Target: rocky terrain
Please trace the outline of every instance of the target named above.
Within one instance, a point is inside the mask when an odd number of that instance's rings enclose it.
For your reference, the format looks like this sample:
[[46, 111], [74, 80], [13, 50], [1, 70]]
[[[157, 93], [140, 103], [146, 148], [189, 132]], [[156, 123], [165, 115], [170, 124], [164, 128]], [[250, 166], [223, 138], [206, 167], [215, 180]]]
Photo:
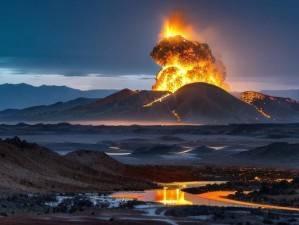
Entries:
[[[113, 200], [106, 194], [115, 191], [152, 189], [158, 187], [150, 181], [161, 182], [209, 180], [240, 181], [232, 185], [227, 184], [230, 190], [249, 186], [250, 182], [255, 182], [257, 176], [261, 182], [267, 182], [283, 178], [293, 178], [299, 175], [298, 170], [244, 167], [234, 167], [225, 155], [233, 146], [227, 147], [223, 150], [205, 146], [198, 146], [197, 142], [190, 140], [186, 132], [196, 136], [200, 135], [215, 137], [219, 136], [229, 138], [232, 134], [241, 136], [249, 136], [262, 139], [279, 130], [293, 138], [297, 136], [298, 126], [290, 124], [284, 125], [238, 125], [191, 127], [137, 126], [123, 127], [89, 126], [73, 125], [65, 124], [48, 125], [40, 124], [34, 125], [20, 124], [16, 126], [0, 125], [1, 134], [19, 134], [44, 135], [47, 140], [54, 134], [57, 142], [57, 135], [62, 136], [63, 141], [68, 137], [67, 133], [75, 135], [76, 139], [84, 134], [102, 136], [106, 139], [115, 137], [114, 141], [96, 142], [95, 146], [106, 149], [115, 148], [115, 152], [122, 151], [121, 148], [134, 149], [131, 157], [135, 157], [139, 160], [152, 158], [156, 154], [155, 162], [159, 158], [168, 157], [181, 151], [181, 146], [192, 143], [196, 146], [192, 150], [196, 160], [210, 160], [210, 164], [205, 166], [189, 165], [128, 165], [120, 163], [102, 151], [86, 150], [76, 150], [63, 155], [58, 154], [49, 149], [34, 143], [30, 143], [17, 137], [0, 140], [0, 224], [108, 224], [153, 224], [182, 224], [198, 224], [199, 220], [204, 224], [217, 223], [256, 222], [253, 224], [274, 223], [280, 223], [297, 224], [296, 214], [286, 214], [282, 212], [273, 213], [263, 209], [256, 209], [198, 206], [171, 207], [154, 204], [144, 203], [138, 208], [139, 203], [134, 201]], [[271, 144], [247, 151], [248, 155], [252, 151], [258, 154], [267, 153], [272, 148]], [[277, 149], [284, 147], [290, 149], [291, 156], [296, 149], [296, 144], [283, 144], [279, 142], [272, 145]], [[218, 166], [212, 165], [211, 158], [220, 157], [228, 166]], [[139, 134], [128, 139], [122, 140], [124, 134]], [[89, 140], [85, 140], [92, 149], [93, 145]], [[157, 146], [154, 141], [164, 143]], [[157, 131], [161, 132], [159, 136], [155, 136]], [[278, 149], [275, 154], [280, 154]], [[238, 152], [234, 155], [242, 154]]]
[[237, 158], [250, 160], [267, 162], [268, 161], [274, 161], [284, 163], [298, 163], [299, 166], [299, 144], [297, 143], [293, 144], [285, 142], [275, 142], [268, 145], [263, 146], [247, 151], [241, 152], [235, 155]]
[[62, 156], [48, 149], [16, 138], [3, 140], [0, 143], [0, 193], [40, 193], [63, 192], [93, 192], [104, 191], [123, 190], [127, 189], [134, 190], [139, 190], [156, 187], [155, 185], [140, 178], [125, 176], [125, 168], [122, 164], [111, 158], [104, 153], [84, 150], [75, 152]]
[[[64, 157], [71, 161], [74, 157], [71, 152], [77, 151], [81, 149], [86, 149], [96, 151], [98, 155], [106, 153], [115, 159], [125, 164], [144, 165], [153, 165], [208, 166], [212, 165], [217, 166], [225, 166], [229, 165], [238, 166], [253, 166], [279, 168], [298, 168], [298, 160], [299, 124], [239, 124], [204, 126], [107, 126], [73, 125], [67, 123], [53, 124], [42, 124], [30, 125], [21, 123], [16, 125], [0, 125], [0, 138], [10, 138], [16, 136], [20, 137], [31, 142], [35, 142], [62, 155], [70, 154]], [[95, 153], [89, 154], [92, 156], [85, 160], [92, 160]], [[86, 157], [83, 153], [81, 157]]]
[[255, 107], [257, 110], [274, 122], [289, 122], [298, 121], [299, 117], [299, 102], [290, 98], [277, 97], [271, 96], [256, 92], [250, 91], [246, 91], [248, 92], [243, 92], [241, 95], [241, 100]]

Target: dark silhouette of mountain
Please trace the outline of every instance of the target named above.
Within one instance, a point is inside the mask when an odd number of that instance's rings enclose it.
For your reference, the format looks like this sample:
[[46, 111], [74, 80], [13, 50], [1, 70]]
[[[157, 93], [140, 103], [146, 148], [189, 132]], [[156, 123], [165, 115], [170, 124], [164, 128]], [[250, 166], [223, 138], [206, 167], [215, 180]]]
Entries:
[[272, 96], [281, 96], [279, 97], [289, 98], [299, 101], [299, 89], [292, 89], [288, 90], [264, 90], [260, 91], [261, 93]]
[[252, 107], [243, 102], [222, 89], [213, 85], [205, 83], [195, 83], [186, 85], [181, 88], [174, 93], [176, 101], [175, 111], [177, 112], [179, 116], [182, 121], [191, 122], [204, 123], [225, 123], [251, 123], [256, 122], [265, 121], [265, 117], [260, 114]]
[[128, 89], [124, 89], [116, 93], [92, 103], [71, 109], [64, 112], [64, 118], [61, 120], [86, 120], [84, 119], [93, 120], [116, 120], [139, 121], [147, 121], [145, 120], [154, 121], [175, 121], [169, 110], [164, 107], [160, 110], [156, 108], [152, 107], [145, 107], [146, 104], [162, 97], [169, 93], [165, 92], [155, 91], [133, 91]]
[[48, 105], [35, 106], [23, 109], [22, 110], [18, 109], [10, 109], [4, 110], [0, 113], [1, 115], [2, 120], [5, 120], [5, 118], [19, 118], [19, 120], [27, 120], [30, 118], [34, 119], [38, 118], [42, 115], [47, 116], [47, 115], [56, 114], [63, 111], [76, 107], [83, 105], [89, 104], [98, 100], [99, 99], [80, 98], [78, 98], [64, 103], [62, 102], [58, 102], [54, 104]]
[[202, 83], [187, 84], [174, 93], [159, 91], [134, 91], [126, 89], [96, 101], [60, 111], [47, 110], [43, 110], [27, 113], [25, 109], [17, 114], [8, 114], [9, 110], [0, 112], [0, 121], [17, 121], [21, 122], [30, 121], [61, 121], [84, 120], [114, 120], [137, 121], [170, 122], [181, 122], [211, 124], [246, 123], [266, 122], [267, 118], [264, 116], [253, 107], [241, 101], [222, 89], [213, 85]]
[[1, 172], [0, 177], [0, 193], [6, 192], [13, 193], [35, 193], [40, 192], [44, 193], [55, 192], [91, 192], [130, 189], [141, 189], [155, 187], [155, 185], [132, 176], [126, 175], [126, 166], [111, 158], [104, 153], [85, 150], [70, 153], [66, 156], [62, 156], [48, 149], [16, 138], [0, 140], [0, 168]]
[[270, 120], [281, 122], [290, 122], [299, 121], [299, 102], [289, 98], [276, 97], [262, 94], [262, 93], [255, 92], [251, 91], [246, 91], [248, 92], [243, 92], [241, 95], [241, 99], [254, 107], [269, 117]]
[[135, 92], [129, 89], [124, 89], [120, 91], [110, 95], [102, 100], [96, 101], [93, 103], [88, 105], [88, 107], [94, 107], [94, 108], [102, 106], [109, 104], [113, 104], [114, 102], [118, 102], [129, 97], [135, 93]]
[[264, 161], [279, 162], [283, 163], [284, 162], [291, 163], [298, 162], [299, 164], [299, 145], [298, 143], [294, 144], [292, 144], [285, 142], [276, 142], [268, 145], [256, 148], [248, 151], [244, 151], [236, 154], [233, 156], [242, 159], [257, 161]]
[[34, 106], [43, 105], [47, 105], [52, 104], [58, 102], [63, 102], [82, 97], [85, 98], [102, 98], [107, 96], [117, 91], [115, 90], [97, 90], [83, 91], [71, 88], [64, 86], [47, 86], [45, 85], [37, 87], [32, 86], [27, 84], [22, 83], [20, 84], [4, 84], [0, 85], [0, 110], [9, 109], [20, 109]]

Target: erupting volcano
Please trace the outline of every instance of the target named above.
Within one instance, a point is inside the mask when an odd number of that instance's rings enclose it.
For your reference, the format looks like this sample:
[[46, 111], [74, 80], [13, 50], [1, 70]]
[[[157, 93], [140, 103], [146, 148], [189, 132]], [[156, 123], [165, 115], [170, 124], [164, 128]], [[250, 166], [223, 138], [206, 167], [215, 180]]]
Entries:
[[161, 71], [157, 73], [156, 82], [152, 88], [154, 90], [174, 92], [181, 87], [187, 84], [198, 82], [203, 82], [215, 85], [224, 89], [229, 89], [228, 84], [224, 82], [226, 77], [226, 71], [224, 66], [221, 61], [215, 59], [208, 45], [194, 40], [195, 36], [195, 33], [191, 26], [187, 24], [181, 12], [175, 12], [166, 20], [160, 35], [161, 41], [159, 41], [150, 54], [157, 64], [163, 67]]

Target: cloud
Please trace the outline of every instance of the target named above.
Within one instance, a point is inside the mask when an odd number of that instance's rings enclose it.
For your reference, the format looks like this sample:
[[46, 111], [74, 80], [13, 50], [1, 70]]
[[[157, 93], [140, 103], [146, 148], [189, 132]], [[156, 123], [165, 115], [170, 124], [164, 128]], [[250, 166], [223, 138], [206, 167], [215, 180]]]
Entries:
[[40, 86], [45, 84], [50, 85], [55, 85], [59, 86], [63, 85], [78, 89], [84, 90], [99, 89], [122, 89], [127, 88], [135, 90], [146, 90], [150, 89], [153, 83], [150, 79], [143, 79], [145, 75], [136, 76], [138, 75], [114, 76], [115, 77], [107, 76], [99, 76], [96, 74], [90, 74], [86, 76], [66, 76], [59, 74], [22, 74], [2, 73], [0, 72], [1, 78], [0, 83], [13, 83], [11, 84], [26, 83], [35, 86]]
[[19, 69], [5, 68], [0, 68], [0, 74], [7, 75], [16, 75], [23, 74], [24, 71], [18, 70]]

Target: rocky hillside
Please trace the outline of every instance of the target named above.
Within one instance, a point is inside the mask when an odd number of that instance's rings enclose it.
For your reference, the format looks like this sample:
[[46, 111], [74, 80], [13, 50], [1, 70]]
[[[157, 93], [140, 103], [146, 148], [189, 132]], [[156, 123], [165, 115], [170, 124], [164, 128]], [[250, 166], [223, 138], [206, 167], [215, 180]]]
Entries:
[[268, 145], [263, 146], [247, 151], [242, 152], [235, 155], [235, 156], [249, 160], [263, 161], [280, 162], [292, 163], [295, 162], [299, 163], [299, 145], [298, 143], [294, 144], [292, 144], [285, 142], [276, 142]]
[[64, 192], [96, 192], [103, 191], [124, 190], [128, 189], [133, 190], [137, 190], [155, 187], [152, 183], [133, 177], [129, 177], [125, 175], [125, 166], [111, 158], [104, 153], [100, 153], [92, 151], [80, 151], [71, 153], [65, 156], [59, 155], [50, 150], [34, 144], [28, 143], [16, 137], [0, 141], [0, 192], [5, 193], [28, 192], [33, 193]]
[[176, 99], [176, 103], [175, 110], [180, 117], [182, 121], [202, 123], [206, 124], [210, 124], [243, 123], [255, 123], [259, 122], [266, 121], [266, 118], [254, 109], [222, 89], [213, 85], [205, 83], [195, 83], [193, 84], [185, 85], [174, 93]]
[[299, 121], [299, 103], [296, 101], [292, 99], [288, 98], [277, 97], [271, 96], [256, 92], [250, 91], [246, 91], [248, 92], [243, 92], [241, 95], [241, 100], [253, 106], [254, 107], [261, 113], [267, 117], [272, 121], [275, 122], [290, 122]]

